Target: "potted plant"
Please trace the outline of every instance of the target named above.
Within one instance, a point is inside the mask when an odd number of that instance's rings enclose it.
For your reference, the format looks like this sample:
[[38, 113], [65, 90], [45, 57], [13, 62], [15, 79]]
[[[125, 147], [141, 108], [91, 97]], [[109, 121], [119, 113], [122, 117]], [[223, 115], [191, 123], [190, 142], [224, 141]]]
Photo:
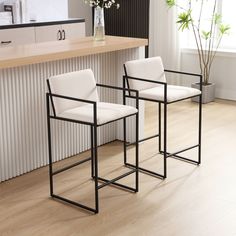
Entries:
[[[212, 9], [211, 14], [207, 20], [209, 25], [206, 28], [206, 24], [203, 24], [203, 11], [206, 4], [207, 0], [188, 0], [188, 4], [187, 8], [180, 5], [174, 0], [166, 0], [166, 4], [171, 8], [176, 6], [180, 11], [177, 18], [177, 24], [179, 24], [179, 30], [191, 30], [194, 36], [195, 41], [197, 49], [200, 69], [202, 76], [203, 74], [202, 102], [206, 103], [210, 102], [214, 100], [215, 85], [210, 82], [210, 74], [213, 62], [215, 58], [216, 54], [221, 42], [222, 38], [225, 34], [228, 34], [230, 29], [229, 25], [223, 25], [221, 19], [221, 15], [217, 13], [217, 0], [214, 0]], [[196, 8], [193, 9], [193, 2], [199, 5], [199, 11], [196, 15]], [[192, 86], [199, 89], [199, 84], [193, 84]], [[194, 101], [198, 101], [198, 99], [193, 99]]]
[[94, 8], [94, 38], [96, 41], [100, 41], [105, 40], [105, 29], [104, 12], [104, 8], [108, 9], [112, 7], [112, 6], [116, 6], [117, 10], [120, 6], [117, 2], [116, 4], [116, 0], [84, 0], [84, 2], [88, 4], [92, 7]]

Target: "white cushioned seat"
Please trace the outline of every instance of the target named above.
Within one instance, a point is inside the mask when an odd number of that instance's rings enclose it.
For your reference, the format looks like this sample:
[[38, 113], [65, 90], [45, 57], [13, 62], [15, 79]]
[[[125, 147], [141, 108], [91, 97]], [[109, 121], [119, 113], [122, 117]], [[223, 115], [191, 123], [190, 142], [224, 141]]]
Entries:
[[[93, 101], [97, 103], [97, 124], [100, 125], [137, 113], [137, 109], [133, 107], [125, 105], [110, 103], [99, 102], [99, 99], [95, 80], [94, 75], [91, 69], [87, 69], [85, 70], [77, 71], [59, 75], [51, 77], [49, 80], [51, 92], [54, 93], [75, 98]], [[93, 105], [89, 103], [74, 101], [69, 99], [57, 98], [54, 97], [53, 100], [55, 109], [57, 116], [64, 118], [86, 122], [93, 123], [94, 119], [93, 114], [94, 114]]]
[[[201, 91], [197, 89], [193, 88], [185, 87], [181, 86], [167, 85], [167, 103], [172, 102], [194, 96], [201, 94]], [[155, 87], [144, 90], [142, 90], [139, 92], [139, 96], [144, 98], [156, 100], [160, 101], [164, 101], [164, 86], [157, 86], [159, 87]]]
[[[163, 172], [159, 173], [148, 168], [138, 167], [142, 172], [159, 178], [165, 179], [167, 176], [167, 161], [168, 157], [175, 157], [174, 153], [169, 152], [168, 141], [169, 141], [168, 134], [168, 112], [167, 105], [173, 102], [177, 102], [186, 99], [197, 96], [201, 99], [201, 91], [198, 89], [182, 86], [168, 85], [165, 75], [165, 71], [174, 74], [181, 74], [181, 72], [170, 70], [165, 70], [162, 61], [161, 57], [153, 57], [151, 58], [143, 58], [126, 62], [124, 67], [125, 73], [123, 86], [131, 89], [135, 89], [139, 91], [139, 99], [149, 100], [158, 104], [158, 134], [147, 137], [138, 141], [145, 141], [157, 137], [159, 138], [158, 147], [160, 154], [163, 154]], [[199, 103], [198, 136], [198, 142], [197, 144], [181, 150], [178, 148], [178, 154], [196, 148], [198, 149], [198, 160], [196, 161], [185, 157], [181, 155], [176, 159], [199, 165], [201, 162], [201, 131], [202, 109], [201, 102]], [[190, 73], [182, 72], [183, 75], [196, 76], [201, 80], [201, 75], [194, 74]], [[130, 94], [126, 97], [133, 97]], [[126, 163], [126, 165], [131, 165], [130, 163]]]
[[[114, 120], [137, 113], [137, 109], [133, 107], [125, 105], [109, 103], [99, 102], [97, 104], [97, 125], [101, 125]], [[89, 105], [80, 106], [69, 110], [67, 110], [62, 113], [58, 114], [59, 117], [61, 117], [80, 121], [93, 123], [94, 122], [93, 117], [93, 105], [89, 104]]]
[[[167, 83], [166, 79], [163, 65], [161, 57], [153, 57], [151, 58], [147, 58], [129, 61], [125, 63], [127, 74], [128, 76], [145, 79], [154, 81], [158, 82], [162, 82]], [[130, 79], [128, 79], [130, 88], [139, 90], [139, 96], [144, 98], [156, 100], [164, 102], [164, 86], [160, 84]], [[201, 91], [197, 89], [186, 87], [181, 86], [167, 85], [167, 103], [172, 102], [201, 94]]]

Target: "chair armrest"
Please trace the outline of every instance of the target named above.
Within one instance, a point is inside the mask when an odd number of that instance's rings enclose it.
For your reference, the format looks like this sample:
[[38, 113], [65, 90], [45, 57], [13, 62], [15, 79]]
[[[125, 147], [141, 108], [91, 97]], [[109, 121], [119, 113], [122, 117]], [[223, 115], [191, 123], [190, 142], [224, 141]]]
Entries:
[[68, 96], [60, 95], [58, 94], [46, 93], [46, 95], [52, 98], [53, 97], [61, 98], [64, 99], [76, 101], [86, 103], [92, 104], [96, 104], [96, 102], [94, 101], [82, 99], [72, 97]]
[[126, 88], [125, 88], [114, 86], [102, 84], [97, 83], [96, 85], [100, 87], [102, 87], [112, 89], [124, 91], [133, 92], [137, 95], [135, 96], [138, 96], [139, 91], [137, 90]]
[[200, 74], [191, 73], [187, 72], [178, 71], [165, 69], [164, 71], [166, 72], [180, 74], [193, 76], [202, 77], [202, 75]]
[[113, 89], [123, 91], [123, 104], [125, 104], [125, 102], [124, 98], [125, 92], [129, 92], [130, 95], [131, 92], [135, 93], [135, 96], [132, 97], [136, 100], [136, 109], [139, 109], [139, 104], [138, 100], [139, 96], [139, 91], [137, 90], [126, 88], [114, 86], [102, 84], [97, 83], [96, 85], [100, 87], [111, 89]]
[[202, 75], [200, 74], [191, 73], [178, 71], [165, 69], [164, 71], [166, 72], [180, 74], [192, 76], [199, 77], [200, 89], [201, 92], [202, 90]]
[[163, 85], [167, 85], [167, 83], [166, 82], [156, 81], [146, 79], [135, 77], [133, 77], [125, 75], [124, 74], [123, 79], [128, 79], [141, 81], [146, 82], [159, 84]]
[[47, 116], [50, 117], [50, 111], [49, 98], [50, 100], [52, 105], [53, 115], [54, 118], [61, 118], [56, 115], [56, 113], [53, 101], [53, 99], [51, 98], [55, 97], [70, 100], [80, 102], [91, 104], [93, 105], [93, 112], [94, 122], [93, 124], [97, 125], [97, 102], [89, 100], [81, 99], [68, 96], [60, 95], [58, 94], [46, 93], [47, 109]]
[[[129, 76], [125, 75], [123, 77], [123, 81], [125, 81], [125, 79], [129, 79], [141, 81], [145, 82], [158, 84], [163, 85], [165, 86], [163, 86], [164, 94], [164, 101], [167, 101], [167, 84], [166, 82], [156, 81], [146, 79], [134, 77]], [[130, 95], [128, 96], [132, 98], [132, 96]], [[124, 83], [125, 85], [125, 82]]]

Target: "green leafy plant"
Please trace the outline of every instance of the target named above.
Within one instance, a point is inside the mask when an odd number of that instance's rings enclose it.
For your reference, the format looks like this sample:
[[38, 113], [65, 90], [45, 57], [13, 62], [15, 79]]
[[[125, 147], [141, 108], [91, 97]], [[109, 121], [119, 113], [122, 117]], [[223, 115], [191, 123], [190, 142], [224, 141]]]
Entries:
[[[170, 8], [177, 7], [180, 11], [177, 18], [177, 22], [176, 22], [179, 26], [179, 30], [183, 31], [186, 30], [192, 30], [196, 44], [198, 52], [199, 62], [201, 73], [203, 76], [203, 84], [205, 85], [209, 84], [210, 75], [211, 67], [216, 55], [217, 51], [218, 50], [223, 36], [229, 33], [230, 29], [230, 25], [225, 25], [222, 23], [222, 19], [221, 15], [217, 13], [217, 0], [214, 0], [214, 2], [209, 21], [210, 23], [208, 29], [204, 29], [202, 25], [202, 20], [203, 22], [202, 16], [203, 10], [207, 1], [213, 1], [213, 0], [188, 0], [188, 7], [187, 9], [177, 4], [176, 0], [165, 0], [168, 7]], [[197, 2], [200, 6], [197, 18], [193, 16], [193, 1]]]

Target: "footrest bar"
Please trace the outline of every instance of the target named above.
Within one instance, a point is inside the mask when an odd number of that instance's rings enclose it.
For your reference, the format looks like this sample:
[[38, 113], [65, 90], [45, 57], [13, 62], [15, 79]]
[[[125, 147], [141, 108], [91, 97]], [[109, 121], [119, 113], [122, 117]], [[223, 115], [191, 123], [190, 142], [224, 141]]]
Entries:
[[53, 194], [52, 193], [52, 197], [68, 203], [84, 209], [88, 211], [90, 211], [96, 213], [97, 213], [97, 210], [81, 204], [76, 202], [60, 196]]
[[[199, 147], [199, 145], [195, 145], [190, 147], [189, 147], [179, 151], [172, 153], [167, 152], [168, 156], [167, 154], [167, 158], [173, 156], [177, 155], [177, 154], [190, 150], [194, 148]], [[162, 150], [162, 155], [164, 153]]]
[[[165, 179], [164, 175], [159, 174], [155, 172], [151, 171], [141, 167], [138, 167], [138, 169], [140, 172], [144, 172], [145, 173], [161, 179]], [[126, 166], [128, 167], [135, 168], [135, 166], [129, 163], [125, 163]]]
[[[152, 136], [139, 140], [139, 143], [142, 142], [146, 141], [150, 139], [152, 139], [160, 136], [158, 135], [160, 134], [157, 134]], [[130, 143], [126, 145], [127, 147], [133, 145], [135, 145], [137, 143], [135, 142], [131, 143]]]
[[132, 171], [126, 173], [115, 178], [111, 180], [107, 180], [103, 185], [102, 183], [99, 187], [98, 185], [98, 189], [100, 189], [110, 184], [112, 184], [117, 181], [135, 172], [136, 172], [136, 170], [132, 170]]
[[84, 163], [92, 159], [91, 158], [90, 156], [89, 158], [87, 158], [81, 161], [75, 163], [63, 168], [52, 173], [52, 175], [55, 175], [65, 171], [72, 168], [76, 166]]
[[[133, 188], [119, 183], [114, 182], [109, 184], [114, 185], [121, 188], [124, 188], [133, 192], [136, 192], [136, 189]], [[98, 176], [98, 180], [105, 182], [109, 182], [109, 180], [99, 177]]]
[[201, 164], [197, 161], [186, 158], [178, 155], [173, 155], [172, 158], [179, 160], [184, 161], [188, 163], [193, 164], [199, 165]]

